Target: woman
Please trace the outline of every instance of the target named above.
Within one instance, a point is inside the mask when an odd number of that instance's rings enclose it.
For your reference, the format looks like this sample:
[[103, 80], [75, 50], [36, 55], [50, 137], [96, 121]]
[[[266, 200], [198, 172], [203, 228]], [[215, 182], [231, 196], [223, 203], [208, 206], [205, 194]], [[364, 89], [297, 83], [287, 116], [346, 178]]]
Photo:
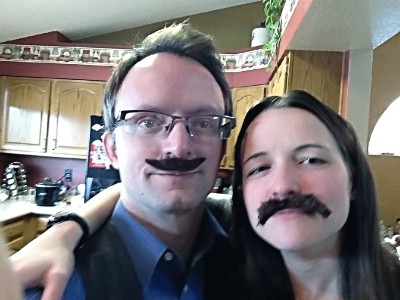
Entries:
[[[236, 162], [236, 174], [234, 182], [233, 207], [234, 213], [234, 232], [240, 263], [238, 277], [244, 289], [240, 294], [243, 299], [322, 299], [365, 300], [398, 299], [400, 295], [395, 284], [395, 260], [382, 249], [379, 238], [376, 201], [372, 177], [363, 153], [350, 125], [335, 113], [309, 94], [301, 91], [293, 91], [281, 97], [269, 97], [250, 110], [245, 119], [237, 141], [235, 156]], [[263, 207], [268, 203], [296, 203], [296, 207], [279, 211], [264, 220], [265, 215], [260, 216]], [[316, 199], [317, 208], [324, 207], [323, 214], [298, 205], [306, 201], [291, 201], [303, 197], [307, 199]], [[61, 224], [48, 232], [54, 245], [55, 235], [65, 237], [61, 229], [57, 229]], [[50, 264], [52, 269], [62, 270], [54, 255]], [[104, 217], [111, 208], [111, 199], [106, 209], [97, 208]], [[91, 210], [89, 220], [98, 222], [95, 210]], [[79, 235], [75, 234], [72, 245], [79, 241]], [[79, 227], [73, 224], [77, 228], [68, 230], [78, 232]]]
[[[241, 272], [245, 278], [246, 293], [255, 299], [342, 299], [347, 300], [370, 299], [400, 299], [400, 294], [395, 281], [397, 268], [393, 258], [381, 246], [379, 236], [377, 208], [373, 179], [364, 155], [351, 126], [333, 111], [306, 92], [292, 91], [282, 97], [270, 97], [254, 107], [248, 112], [238, 137], [235, 150], [236, 174], [234, 183], [233, 204], [235, 237], [242, 262]], [[261, 222], [262, 207], [272, 199], [281, 200], [303, 195], [312, 195], [330, 212], [328, 217], [315, 212], [308, 212], [304, 207], [281, 210]]]

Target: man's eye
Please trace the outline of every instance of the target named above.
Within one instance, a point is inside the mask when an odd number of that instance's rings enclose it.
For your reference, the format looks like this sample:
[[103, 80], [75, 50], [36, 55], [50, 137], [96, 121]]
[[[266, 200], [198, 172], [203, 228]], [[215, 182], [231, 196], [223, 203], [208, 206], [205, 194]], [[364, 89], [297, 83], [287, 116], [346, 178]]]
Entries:
[[204, 129], [213, 128], [218, 127], [218, 120], [210, 117], [203, 117], [205, 118], [200, 118], [195, 120], [192, 122], [193, 127]]
[[138, 124], [138, 126], [146, 128], [153, 128], [155, 125], [153, 120], [143, 120], [145, 121], [140, 121]]
[[255, 168], [253, 168], [250, 172], [249, 170], [248, 177], [259, 174], [263, 172], [268, 171], [270, 168], [270, 166], [265, 165], [263, 166], [259, 166]]
[[144, 117], [146, 118], [141, 118], [137, 120], [134, 121], [135, 125], [140, 127], [143, 128], [147, 128], [149, 129], [162, 126], [163, 125], [161, 120], [158, 119], [153, 117]]

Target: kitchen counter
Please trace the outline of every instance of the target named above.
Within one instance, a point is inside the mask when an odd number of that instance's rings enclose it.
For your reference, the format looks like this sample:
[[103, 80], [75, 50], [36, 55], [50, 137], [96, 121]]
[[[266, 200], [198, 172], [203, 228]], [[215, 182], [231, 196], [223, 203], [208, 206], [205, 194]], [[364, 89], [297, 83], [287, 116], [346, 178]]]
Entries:
[[0, 223], [9, 221], [10, 220], [32, 214], [43, 216], [49, 216], [59, 211], [69, 208], [71, 206], [64, 202], [60, 202], [55, 206], [39, 206], [34, 203], [26, 201], [16, 200], [10, 199], [0, 203]]
[[[49, 216], [59, 211], [64, 210], [70, 209], [71, 205], [64, 202], [59, 202], [54, 206], [38, 206], [33, 202], [29, 201], [11, 200], [10, 199], [0, 203], [0, 223], [9, 221], [10, 220], [32, 214], [43, 216]], [[232, 196], [228, 194], [211, 193], [207, 196], [215, 200], [229, 200]]]

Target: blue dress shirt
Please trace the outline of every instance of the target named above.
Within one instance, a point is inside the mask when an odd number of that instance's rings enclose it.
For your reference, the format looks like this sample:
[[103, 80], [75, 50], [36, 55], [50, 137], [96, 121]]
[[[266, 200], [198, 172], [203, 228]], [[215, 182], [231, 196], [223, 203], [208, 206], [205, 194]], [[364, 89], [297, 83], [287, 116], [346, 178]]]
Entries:
[[[217, 234], [228, 238], [227, 235], [211, 213], [206, 208], [202, 221], [194, 249], [189, 263], [185, 263], [183, 259], [175, 252], [166, 245], [156, 236], [145, 227], [128, 212], [120, 200], [116, 206], [111, 218], [122, 238], [132, 260], [142, 288], [144, 300], [165, 299], [195, 300], [203, 298], [203, 269], [205, 254], [211, 248]], [[63, 297], [64, 300], [72, 300], [85, 299], [85, 290], [82, 279], [78, 271], [75, 270], [68, 284]], [[41, 293], [41, 289], [29, 289], [25, 291], [25, 299], [31, 300], [40, 299]]]

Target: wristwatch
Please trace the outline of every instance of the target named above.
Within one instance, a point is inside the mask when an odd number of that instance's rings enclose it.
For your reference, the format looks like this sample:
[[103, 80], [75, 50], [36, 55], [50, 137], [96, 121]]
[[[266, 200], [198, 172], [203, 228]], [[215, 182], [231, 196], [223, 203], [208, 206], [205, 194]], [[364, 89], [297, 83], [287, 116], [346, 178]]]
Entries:
[[78, 248], [79, 248], [83, 245], [85, 241], [89, 236], [90, 235], [89, 226], [85, 219], [73, 212], [69, 211], [61, 211], [51, 215], [48, 219], [47, 226], [46, 230], [52, 227], [53, 225], [61, 223], [67, 221], [73, 221], [77, 223], [81, 228], [83, 233], [81, 238], [78, 244]]

